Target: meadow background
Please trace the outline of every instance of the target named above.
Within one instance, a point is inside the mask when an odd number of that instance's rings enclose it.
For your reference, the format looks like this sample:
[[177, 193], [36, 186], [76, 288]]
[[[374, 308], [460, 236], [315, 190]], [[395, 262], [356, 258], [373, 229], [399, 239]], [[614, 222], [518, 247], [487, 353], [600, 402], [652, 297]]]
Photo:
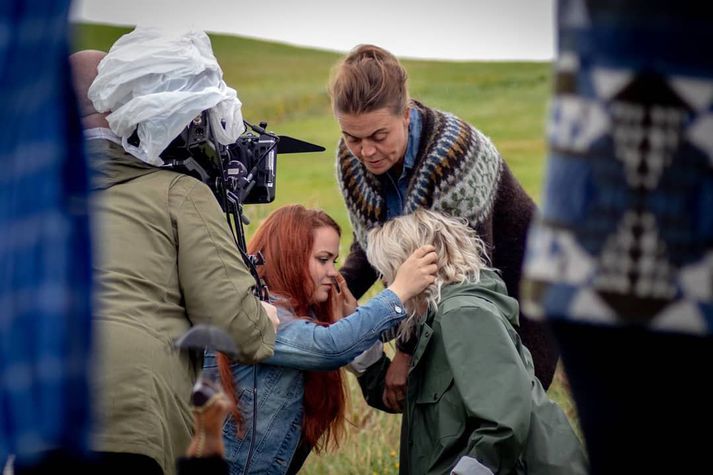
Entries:
[[[319, 207], [329, 213], [344, 228], [340, 254], [345, 257], [351, 240], [351, 229], [335, 178], [335, 148], [340, 135], [338, 126], [331, 113], [326, 87], [331, 68], [339, 60], [340, 54], [224, 35], [210, 35], [215, 55], [223, 70], [226, 83], [237, 90], [244, 118], [251, 123], [268, 122], [268, 130], [325, 146], [326, 152], [284, 155], [278, 156], [275, 202], [264, 205], [246, 205], [245, 214], [252, 222], [245, 228], [248, 238], [261, 220], [275, 208], [288, 203], [301, 203], [309, 207]], [[491, 138], [523, 186], [535, 201], [539, 201], [545, 161], [545, 118], [551, 87], [551, 64], [546, 62], [465, 62], [405, 60], [412, 97], [430, 106], [453, 113], [474, 125]], [[311, 455], [302, 474], [398, 474], [400, 416], [384, 414], [365, 405], [354, 376], [348, 374], [351, 401], [347, 438], [340, 449], [321, 456]], [[131, 29], [91, 24], [75, 24], [73, 50], [88, 49], [108, 50], [114, 41]], [[576, 426], [577, 417], [561, 368], [548, 394], [560, 404]]]

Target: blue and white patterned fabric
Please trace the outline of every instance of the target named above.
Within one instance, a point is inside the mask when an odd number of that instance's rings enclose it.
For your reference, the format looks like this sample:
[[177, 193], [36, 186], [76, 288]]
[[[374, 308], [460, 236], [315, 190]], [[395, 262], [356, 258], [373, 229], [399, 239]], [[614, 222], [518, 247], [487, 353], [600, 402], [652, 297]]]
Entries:
[[558, 1], [559, 49], [548, 136], [550, 153], [541, 212], [530, 233], [525, 264], [524, 309], [529, 315], [615, 325], [634, 324], [657, 330], [699, 334], [713, 334], [713, 17], [709, 3], [695, 0], [610, 2], [606, 1], [562, 0]]
[[0, 4], [0, 114], [4, 120], [0, 133], [0, 350], [0, 467], [9, 453], [14, 453], [18, 463], [32, 462], [42, 450], [60, 449], [77, 455], [87, 448], [89, 417], [88, 375], [90, 335], [90, 252], [86, 196], [87, 180], [82, 151], [80, 125], [72, 89], [68, 58], [68, 0], [3, 0]]

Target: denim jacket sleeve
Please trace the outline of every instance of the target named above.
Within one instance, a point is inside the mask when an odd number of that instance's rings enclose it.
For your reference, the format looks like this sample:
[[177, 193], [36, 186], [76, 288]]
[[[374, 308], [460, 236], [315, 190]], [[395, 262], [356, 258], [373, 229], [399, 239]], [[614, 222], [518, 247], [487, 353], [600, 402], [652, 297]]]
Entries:
[[274, 355], [263, 363], [305, 370], [333, 370], [347, 364], [376, 342], [382, 332], [399, 324], [406, 316], [406, 312], [399, 298], [390, 290], [386, 289], [358, 308], [355, 313], [328, 326], [319, 325], [304, 319], [295, 319], [280, 324], [277, 333]]

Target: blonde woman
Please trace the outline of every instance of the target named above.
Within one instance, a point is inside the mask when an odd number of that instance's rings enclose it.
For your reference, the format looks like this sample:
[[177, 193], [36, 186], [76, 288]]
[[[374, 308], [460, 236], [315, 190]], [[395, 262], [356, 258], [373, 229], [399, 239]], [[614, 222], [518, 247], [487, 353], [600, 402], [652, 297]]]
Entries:
[[[469, 473], [476, 474], [587, 474], [586, 456], [565, 415], [555, 403], [549, 400], [534, 372], [531, 355], [518, 336], [518, 302], [507, 295], [503, 282], [496, 271], [488, 267], [482, 258], [482, 243], [465, 221], [420, 208], [414, 213], [395, 218], [369, 232], [367, 254], [369, 261], [381, 274], [386, 284], [393, 281], [399, 267], [415, 249], [425, 244], [434, 245], [438, 256], [438, 272], [435, 282], [425, 291], [405, 303], [410, 316], [401, 324], [400, 331], [406, 335], [414, 335], [418, 340], [407, 382], [407, 394], [402, 427], [401, 472], [412, 474]], [[383, 357], [359, 376], [363, 387], [373, 387], [378, 395], [387, 365]]]

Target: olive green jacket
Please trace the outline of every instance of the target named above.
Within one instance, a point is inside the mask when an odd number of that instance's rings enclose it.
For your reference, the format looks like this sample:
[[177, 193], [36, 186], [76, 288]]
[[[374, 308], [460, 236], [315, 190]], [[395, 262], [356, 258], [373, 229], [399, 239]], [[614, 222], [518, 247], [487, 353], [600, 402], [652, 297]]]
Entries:
[[[562, 410], [549, 399], [534, 374], [532, 359], [528, 350], [522, 344], [516, 330], [518, 311], [517, 301], [506, 294], [504, 283], [493, 271], [483, 270], [479, 284], [454, 284], [442, 288], [442, 298], [436, 311], [431, 310], [420, 330], [420, 335], [409, 373], [406, 403], [402, 423], [401, 474], [448, 474], [463, 455], [475, 458], [495, 474], [577, 475], [587, 473], [586, 454]], [[382, 385], [374, 382], [383, 377], [387, 365], [383, 360], [360, 377], [361, 388], [372, 393], [380, 392]], [[376, 395], [365, 393], [371, 405], [375, 405]]]
[[194, 324], [212, 324], [223, 328], [234, 338], [240, 351], [239, 361], [249, 363], [272, 356], [275, 336], [273, 328], [260, 303], [252, 294], [253, 279], [245, 267], [232, 238], [223, 213], [209, 188], [192, 177], [149, 166], [124, 152], [122, 147], [108, 140], [96, 139], [87, 141], [87, 151], [94, 174], [92, 183], [95, 237], [95, 340], [97, 360], [95, 382], [97, 428], [94, 438], [96, 450], [143, 454], [155, 459], [166, 473], [174, 473], [176, 457], [184, 455], [190, 439], [193, 424], [189, 403], [192, 386], [202, 365], [201, 356], [175, 350], [171, 344]]

